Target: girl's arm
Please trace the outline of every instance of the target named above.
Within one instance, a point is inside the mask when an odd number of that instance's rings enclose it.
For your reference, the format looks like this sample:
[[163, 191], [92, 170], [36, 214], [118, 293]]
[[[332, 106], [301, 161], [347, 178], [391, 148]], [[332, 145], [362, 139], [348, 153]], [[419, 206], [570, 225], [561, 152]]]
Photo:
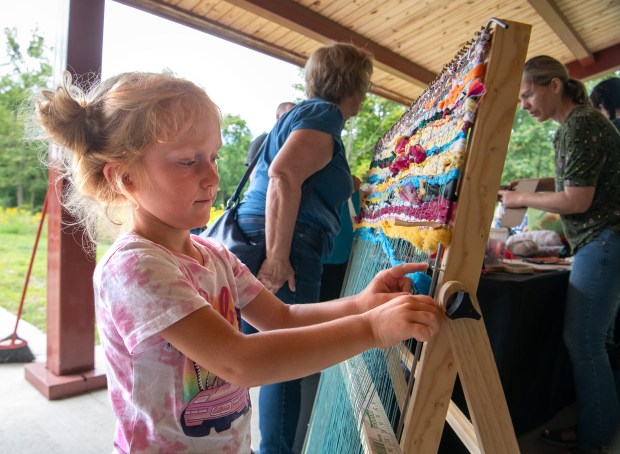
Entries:
[[241, 310], [243, 318], [261, 331], [298, 327], [310, 325], [332, 320], [346, 316], [364, 313], [390, 300], [399, 295], [410, 295], [412, 291], [412, 281], [405, 275], [418, 271], [423, 271], [427, 268], [427, 264], [408, 263], [380, 271], [361, 293], [354, 295], [323, 303], [291, 305], [284, 304], [271, 292], [264, 290]]
[[327, 165], [332, 158], [334, 146], [334, 138], [329, 134], [315, 130], [301, 129], [291, 133], [269, 168], [270, 181], [267, 189], [265, 218], [266, 258], [257, 274], [258, 278], [269, 291], [276, 292], [287, 281], [291, 290], [295, 291], [294, 272], [289, 260], [291, 242], [301, 200], [302, 185], [307, 178]]
[[[161, 332], [164, 338], [187, 356], [221, 378], [237, 385], [249, 387], [290, 380], [318, 372], [373, 347], [386, 348], [406, 339], [415, 338], [425, 342], [438, 331], [440, 320], [439, 310], [428, 296], [401, 295], [363, 314], [345, 316], [331, 321], [298, 328], [280, 329], [249, 335], [242, 334], [211, 307], [199, 309]], [[262, 295], [270, 299], [267, 291], [263, 289]]]

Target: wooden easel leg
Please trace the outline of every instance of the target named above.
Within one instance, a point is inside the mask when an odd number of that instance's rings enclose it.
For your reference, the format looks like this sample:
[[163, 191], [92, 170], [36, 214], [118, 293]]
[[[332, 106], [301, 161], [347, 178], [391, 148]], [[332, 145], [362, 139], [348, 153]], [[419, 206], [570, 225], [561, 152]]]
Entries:
[[[461, 381], [472, 422], [476, 440], [471, 439], [471, 427], [461, 414], [451, 413], [455, 431], [472, 452], [518, 454], [519, 449], [483, 319], [467, 318], [450, 319], [445, 322], [439, 335], [431, 342], [425, 345], [422, 356], [421, 368], [415, 382], [411, 404], [407, 409], [405, 425], [410, 429], [402, 434], [401, 445], [403, 452], [437, 452], [444, 426], [457, 373]], [[442, 287], [438, 300], [445, 308], [450, 296], [458, 292], [466, 292], [474, 310], [480, 315], [480, 308], [475, 296], [468, 292], [462, 283], [451, 281]]]
[[[447, 322], [451, 348], [455, 356], [459, 376], [465, 395], [481, 453], [520, 453], [519, 449], [501, 384], [483, 320], [461, 319]], [[474, 306], [478, 306], [477, 300]]]
[[437, 452], [445, 423], [448, 407], [453, 391], [457, 371], [450, 345], [447, 324], [445, 322], [440, 332], [434, 339], [424, 345], [417, 371], [411, 400], [406, 410], [404, 426], [406, 428], [401, 437], [400, 444], [404, 453], [432, 453]]

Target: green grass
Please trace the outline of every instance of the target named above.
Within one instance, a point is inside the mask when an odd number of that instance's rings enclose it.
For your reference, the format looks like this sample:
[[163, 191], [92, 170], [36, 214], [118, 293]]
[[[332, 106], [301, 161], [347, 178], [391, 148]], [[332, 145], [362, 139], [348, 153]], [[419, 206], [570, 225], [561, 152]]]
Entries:
[[[17, 315], [17, 313], [36, 236], [37, 229], [40, 221], [40, 213], [34, 216], [29, 210], [10, 208], [5, 209], [0, 206], [0, 306]], [[47, 263], [47, 223], [45, 222], [41, 234], [28, 286], [22, 314], [22, 318], [45, 332], [46, 318], [46, 285]], [[0, 333], [1, 338], [11, 333]]]
[[[5, 208], [0, 205], [0, 306], [17, 315], [17, 313], [36, 236], [41, 217], [40, 213], [34, 213], [27, 209], [13, 208]], [[47, 257], [47, 221], [43, 226], [36, 253], [32, 271], [28, 285], [22, 315], [22, 319], [30, 323], [45, 332], [46, 328]], [[110, 246], [111, 242], [103, 242], [97, 246], [97, 260], [101, 257]], [[222, 210], [212, 209], [211, 221], [217, 219], [221, 215]], [[1, 338], [11, 333], [0, 333]]]
[[[17, 314], [26, 277], [28, 267], [32, 253], [40, 220], [40, 213], [33, 213], [25, 209], [7, 208], [0, 207], [0, 306], [12, 313]], [[30, 278], [27, 288], [22, 315], [22, 319], [30, 323], [45, 332], [46, 328], [47, 255], [47, 223], [45, 220], [41, 233]], [[97, 248], [97, 258], [101, 257], [109, 245], [105, 244]], [[1, 338], [11, 333], [0, 333]]]

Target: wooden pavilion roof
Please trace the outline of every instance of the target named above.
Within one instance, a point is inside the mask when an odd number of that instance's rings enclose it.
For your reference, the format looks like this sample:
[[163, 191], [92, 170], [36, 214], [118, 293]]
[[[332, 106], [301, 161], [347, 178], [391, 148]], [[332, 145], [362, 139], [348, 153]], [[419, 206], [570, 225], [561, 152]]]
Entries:
[[620, 0], [116, 0], [122, 3], [191, 27], [297, 65], [303, 66], [309, 54], [319, 46], [332, 41], [348, 41], [367, 48], [375, 56], [375, 70], [372, 80], [374, 94], [408, 105], [415, 99], [458, 51], [492, 17], [531, 24], [532, 28], [528, 57], [546, 53], [566, 64], [575, 78], [587, 79], [620, 67]]

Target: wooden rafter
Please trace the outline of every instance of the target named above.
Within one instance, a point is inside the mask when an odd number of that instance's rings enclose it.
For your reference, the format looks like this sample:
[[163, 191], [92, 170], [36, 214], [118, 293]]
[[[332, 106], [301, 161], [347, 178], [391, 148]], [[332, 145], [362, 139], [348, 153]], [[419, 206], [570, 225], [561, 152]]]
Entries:
[[228, 0], [229, 3], [266, 18], [274, 22], [310, 37], [320, 42], [337, 41], [347, 41], [369, 50], [374, 56], [376, 66], [387, 72], [424, 88], [435, 78], [436, 74], [382, 46], [294, 2], [287, 0]]
[[464, 44], [463, 30], [468, 30], [468, 24], [483, 23], [492, 16], [532, 25], [532, 39], [527, 58], [545, 53], [566, 64], [577, 78], [588, 79], [620, 67], [616, 26], [620, 17], [620, 5], [617, 0], [592, 0], [587, 3], [576, 0], [439, 0], [432, 2], [418, 2], [398, 0], [244, 0], [114, 0], [301, 67], [315, 47], [332, 40], [352, 42], [370, 50], [375, 57], [372, 93], [408, 106], [433, 79], [442, 62], [437, 56], [446, 55], [446, 50]]
[[570, 73], [571, 77], [582, 80], [586, 80], [611, 71], [620, 67], [620, 43], [611, 47], [604, 49], [593, 54], [595, 61], [592, 65], [584, 66], [578, 61], [569, 62], [566, 65]]
[[259, 39], [255, 36], [244, 33], [234, 28], [223, 25], [219, 22], [197, 14], [173, 4], [155, 0], [114, 0], [117, 2], [163, 18], [215, 36], [220, 38], [296, 65], [304, 66], [307, 57], [291, 49], [281, 47], [269, 42]]
[[558, 7], [553, 0], [528, 0], [531, 5], [574, 55], [581, 65], [586, 66], [593, 64], [595, 61], [594, 57], [582, 39]]

